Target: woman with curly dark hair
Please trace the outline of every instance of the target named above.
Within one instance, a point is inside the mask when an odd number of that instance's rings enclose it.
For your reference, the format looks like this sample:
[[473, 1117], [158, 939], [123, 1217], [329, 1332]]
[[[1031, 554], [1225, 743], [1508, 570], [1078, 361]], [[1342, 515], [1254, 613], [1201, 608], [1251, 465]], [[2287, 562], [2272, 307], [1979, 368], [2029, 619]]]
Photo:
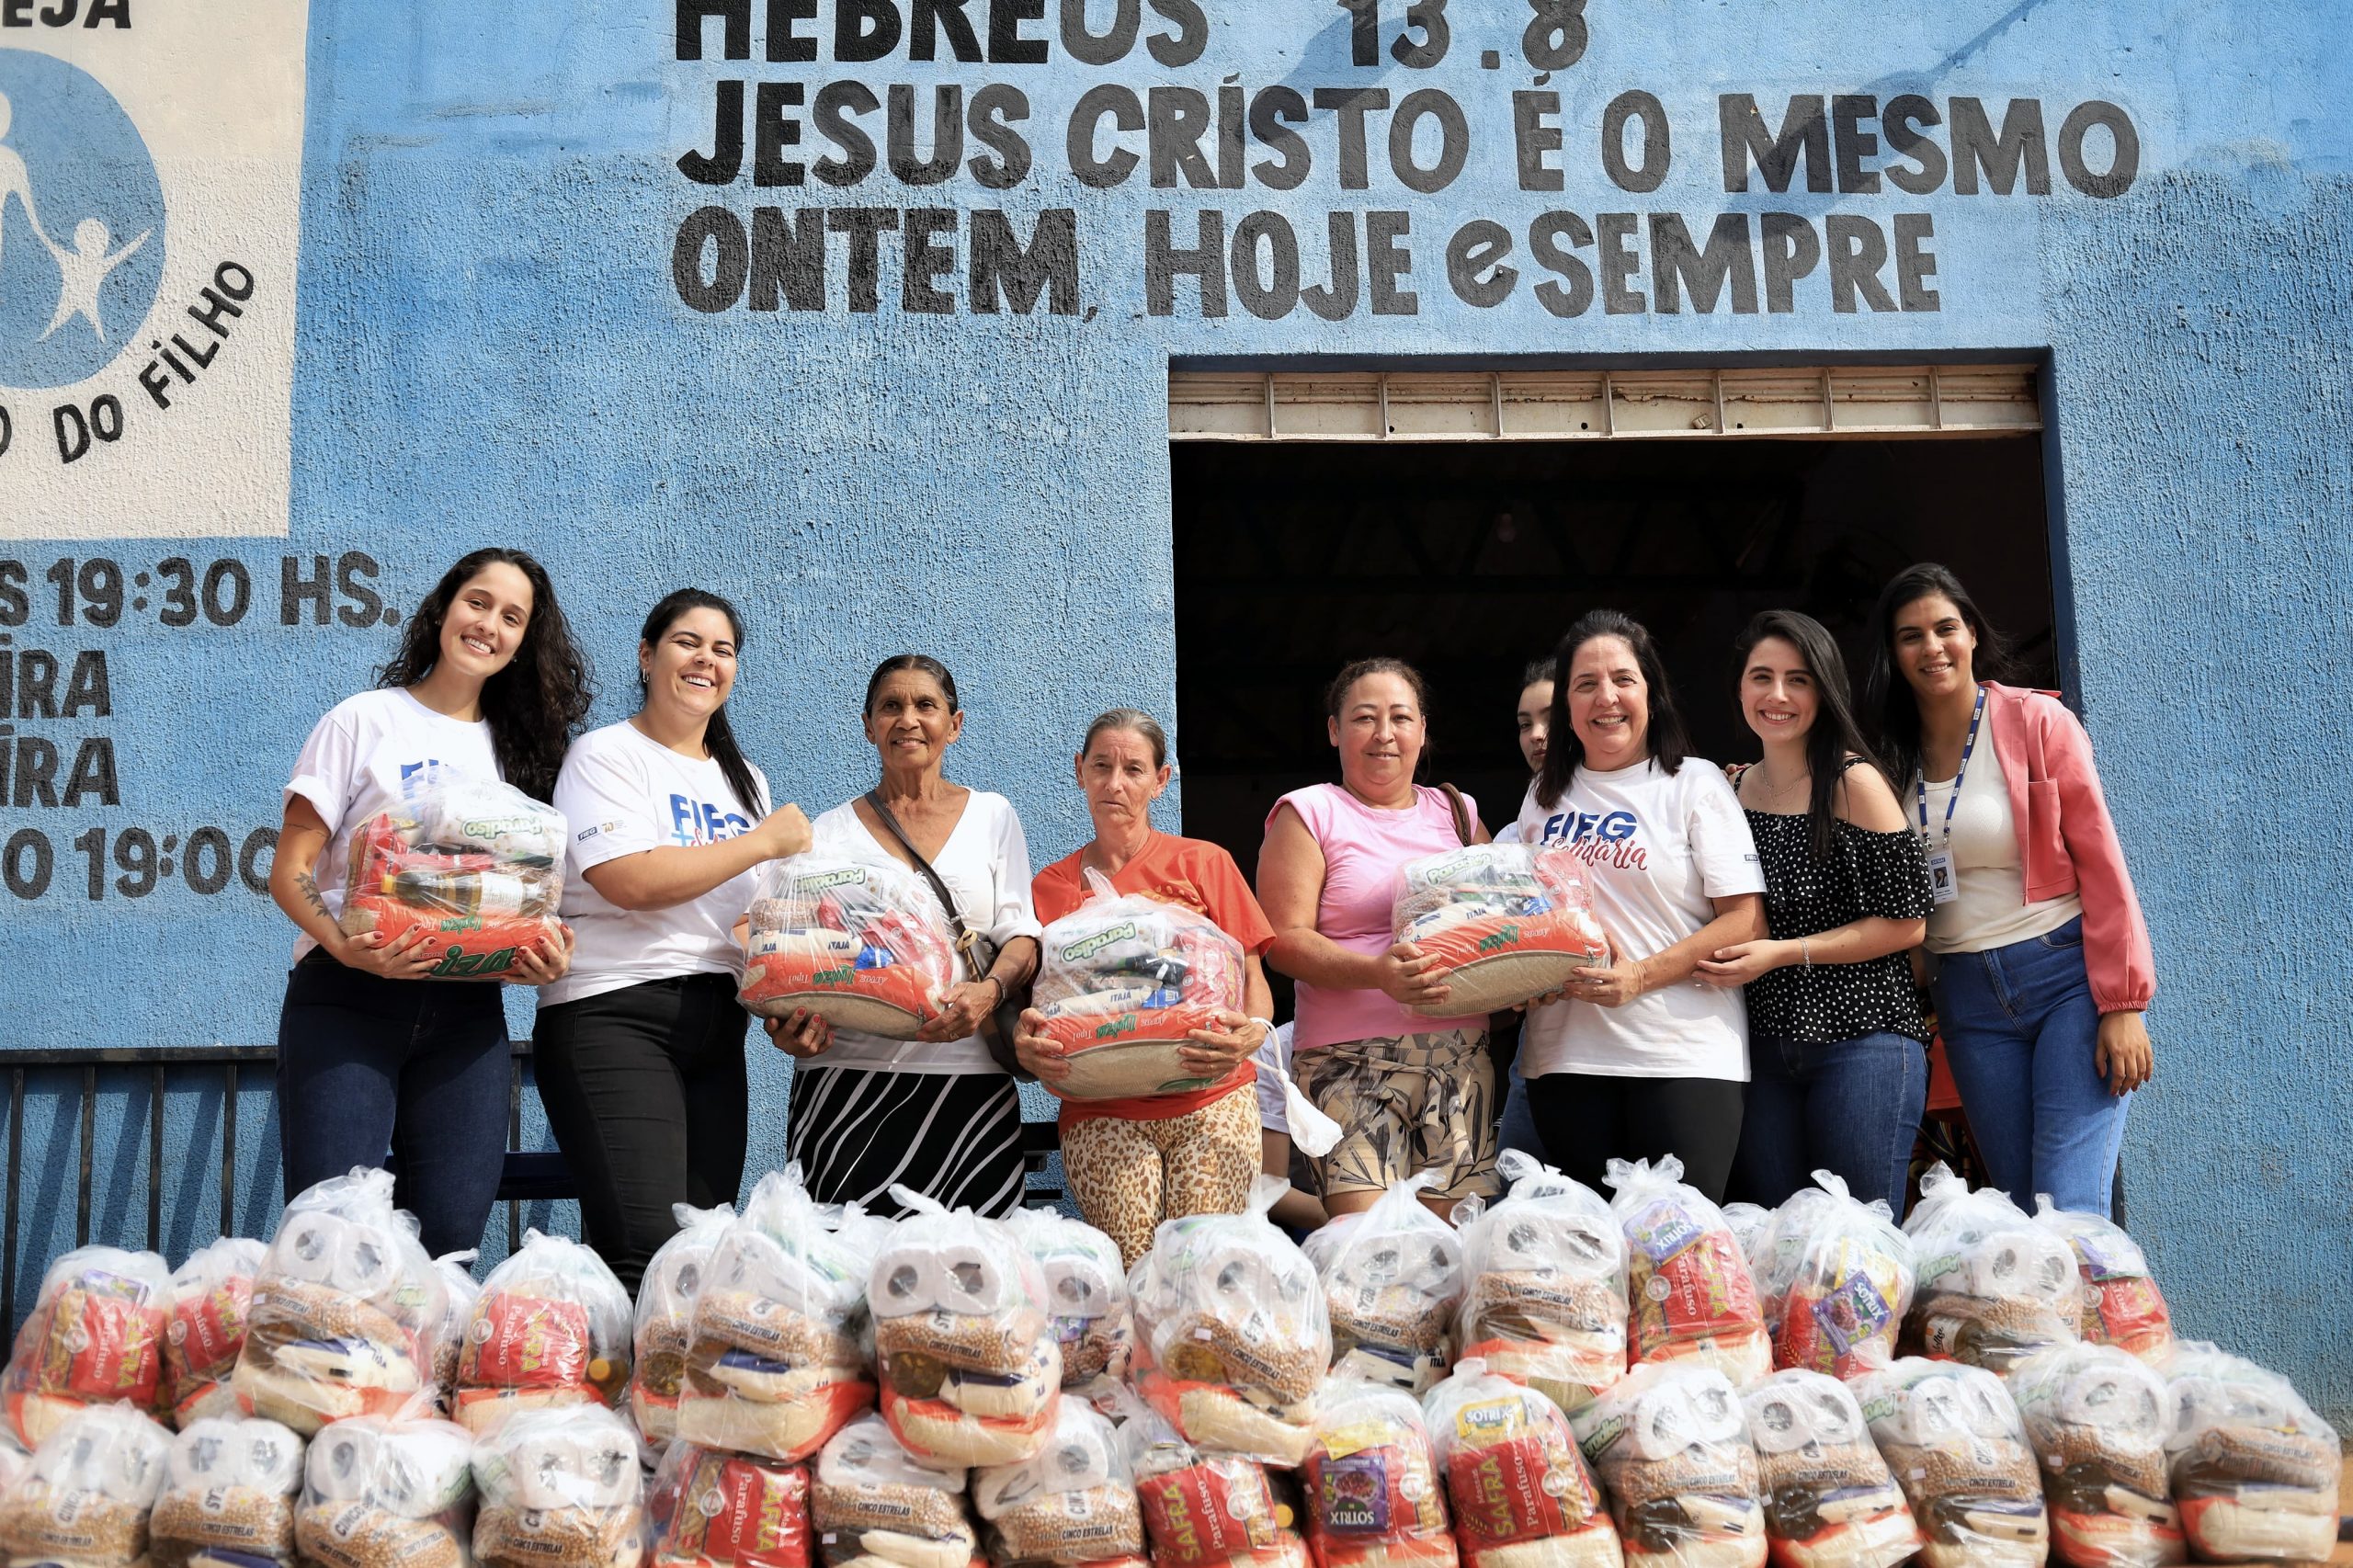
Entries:
[[[328, 1176], [396, 1159], [399, 1205], [417, 1215], [425, 1245], [436, 1255], [475, 1246], [495, 1196], [505, 1145], [508, 1099], [505, 1012], [495, 985], [427, 982], [436, 959], [421, 927], [388, 940], [378, 931], [348, 936], [337, 925], [354, 832], [403, 797], [404, 779], [428, 766], [503, 780], [539, 801], [551, 797], [566, 747], [591, 706], [589, 669], [574, 643], [544, 567], [526, 552], [494, 548], [470, 552], [449, 570], [411, 619], [377, 686], [332, 708], [309, 735], [284, 791], [284, 819], [271, 875], [271, 895], [301, 932], [280, 1015], [277, 1077], [284, 1188], [289, 1197]], [[513, 980], [540, 986], [561, 979], [572, 960], [569, 937], [518, 951]]]

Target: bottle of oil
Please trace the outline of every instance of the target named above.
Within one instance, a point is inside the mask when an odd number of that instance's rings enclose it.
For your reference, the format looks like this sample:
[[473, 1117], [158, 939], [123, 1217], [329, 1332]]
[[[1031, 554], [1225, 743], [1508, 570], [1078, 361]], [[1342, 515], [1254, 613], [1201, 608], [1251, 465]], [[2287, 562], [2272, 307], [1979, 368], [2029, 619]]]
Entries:
[[540, 886], [519, 876], [493, 871], [407, 869], [385, 879], [384, 893], [413, 907], [441, 909], [463, 915], [490, 917], [542, 915], [548, 912]]

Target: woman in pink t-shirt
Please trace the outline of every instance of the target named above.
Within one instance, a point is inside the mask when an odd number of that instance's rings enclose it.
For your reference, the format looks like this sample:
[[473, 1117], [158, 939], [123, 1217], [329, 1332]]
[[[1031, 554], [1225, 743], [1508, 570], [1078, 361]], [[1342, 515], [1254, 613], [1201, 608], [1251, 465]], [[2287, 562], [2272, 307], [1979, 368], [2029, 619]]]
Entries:
[[1326, 693], [1328, 734], [1339, 756], [1341, 782], [1307, 787], [1282, 797], [1268, 817], [1257, 879], [1261, 903], [1277, 934], [1267, 961], [1298, 982], [1292, 1074], [1303, 1093], [1343, 1128], [1341, 1142], [1317, 1164], [1326, 1210], [1336, 1215], [1362, 1210], [1394, 1183], [1426, 1170], [1438, 1173], [1422, 1200], [1443, 1214], [1463, 1197], [1494, 1192], [1496, 1147], [1493, 1069], [1486, 1051], [1485, 1017], [1428, 1017], [1409, 1007], [1444, 1002], [1449, 987], [1423, 973], [1428, 963], [1412, 945], [1393, 942], [1391, 917], [1395, 873], [1405, 861], [1487, 839], [1471, 799], [1414, 782], [1427, 748], [1425, 686], [1418, 673], [1399, 660], [1380, 658], [1346, 665]]

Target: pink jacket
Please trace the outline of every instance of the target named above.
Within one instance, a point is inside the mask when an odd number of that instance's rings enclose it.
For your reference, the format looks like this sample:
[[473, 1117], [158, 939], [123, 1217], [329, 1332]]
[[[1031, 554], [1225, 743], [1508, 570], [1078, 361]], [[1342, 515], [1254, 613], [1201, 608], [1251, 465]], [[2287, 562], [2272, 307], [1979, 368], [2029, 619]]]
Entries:
[[1986, 683], [1991, 739], [2006, 776], [2018, 835], [2026, 901], [2032, 903], [2078, 892], [2084, 904], [2084, 949], [2092, 995], [2100, 1013], [2145, 1010], [2155, 991], [2153, 947], [2095, 767], [2090, 739], [2075, 714], [2052, 694]]

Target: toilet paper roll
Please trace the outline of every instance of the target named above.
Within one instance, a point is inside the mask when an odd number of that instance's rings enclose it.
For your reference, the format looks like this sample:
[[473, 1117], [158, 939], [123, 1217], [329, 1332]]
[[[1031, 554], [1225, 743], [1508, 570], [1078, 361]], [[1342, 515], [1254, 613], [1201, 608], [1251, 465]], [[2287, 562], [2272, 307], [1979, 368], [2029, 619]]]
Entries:
[[1785, 1371], [1751, 1387], [1741, 1397], [1750, 1438], [1762, 1454], [1794, 1452], [1808, 1447], [1840, 1448], [1869, 1441], [1862, 1413], [1852, 1393], [1837, 1381], [1819, 1372]]
[[306, 1451], [304, 1471], [308, 1502], [337, 1502], [362, 1500], [369, 1495], [383, 1439], [381, 1430], [373, 1423], [354, 1419], [332, 1424], [312, 1439]]
[[1117, 1254], [1108, 1260], [1086, 1252], [1064, 1249], [1039, 1258], [1045, 1282], [1048, 1311], [1054, 1316], [1093, 1319], [1107, 1315], [1118, 1305], [1123, 1294], [1123, 1277], [1117, 1268]]
[[313, 1497], [329, 1501], [358, 1500], [386, 1513], [415, 1520], [429, 1517], [462, 1500], [471, 1489], [471, 1443], [463, 1429], [442, 1422], [393, 1423], [365, 1417], [333, 1424], [313, 1440], [306, 1465], [306, 1483]]
[[966, 1489], [967, 1471], [936, 1468], [920, 1463], [905, 1451], [880, 1415], [870, 1413], [847, 1425], [825, 1444], [816, 1461], [818, 1483], [831, 1487], [922, 1486], [959, 1494]]
[[141, 1509], [151, 1508], [164, 1483], [170, 1437], [156, 1423], [124, 1405], [89, 1406], [73, 1413], [35, 1451], [28, 1467], [35, 1483], [45, 1483], [53, 1496], [72, 1494]]
[[2062, 1238], [2030, 1226], [1987, 1235], [1966, 1258], [1962, 1271], [1963, 1288], [1970, 1295], [1996, 1300], [2016, 1299], [2042, 1301], [2067, 1308], [2063, 1315], [2072, 1323], [2081, 1289], [2072, 1249]]
[[917, 1311], [936, 1309], [961, 1315], [995, 1315], [1017, 1306], [1023, 1300], [1020, 1267], [1009, 1246], [996, 1237], [973, 1233], [945, 1238], [918, 1233], [885, 1249], [870, 1274], [870, 1301], [877, 1316], [904, 1316]]
[[1627, 1427], [1631, 1454], [1642, 1460], [1661, 1460], [1677, 1458], [1694, 1446], [1745, 1446], [1745, 1419], [1740, 1401], [1730, 1381], [1717, 1369], [1689, 1365], [1653, 1364], [1666, 1375], [1656, 1377], [1633, 1399]]
[[289, 1216], [271, 1245], [267, 1270], [365, 1299], [376, 1297], [397, 1281], [401, 1267], [393, 1243], [374, 1227], [351, 1221], [330, 1212], [305, 1212]]
[[485, 1495], [497, 1497], [528, 1510], [582, 1509], [603, 1511], [634, 1506], [642, 1491], [636, 1442], [619, 1420], [595, 1421], [584, 1412], [550, 1418], [535, 1415], [518, 1416], [501, 1433], [493, 1456], [477, 1455], [475, 1468]]
[[978, 1470], [972, 1478], [973, 1502], [983, 1518], [995, 1521], [1008, 1512], [1054, 1494], [1092, 1491], [1125, 1483], [1126, 1465], [1113, 1455], [1118, 1439], [1109, 1423], [1080, 1401], [1065, 1400], [1060, 1403], [1051, 1438], [1041, 1453], [1018, 1464]]
[[222, 1485], [234, 1485], [270, 1494], [290, 1494], [302, 1483], [305, 1449], [300, 1437], [278, 1423], [266, 1419], [205, 1418], [193, 1422], [174, 1440], [166, 1464], [168, 1488], [193, 1491]]
[[2154, 1450], [2162, 1444], [2168, 1426], [2167, 1401], [2164, 1381], [2144, 1369], [2109, 1365], [2080, 1371], [2066, 1381], [2055, 1404], [2060, 1420], [2101, 1430], [2113, 1444], [2134, 1450]]

